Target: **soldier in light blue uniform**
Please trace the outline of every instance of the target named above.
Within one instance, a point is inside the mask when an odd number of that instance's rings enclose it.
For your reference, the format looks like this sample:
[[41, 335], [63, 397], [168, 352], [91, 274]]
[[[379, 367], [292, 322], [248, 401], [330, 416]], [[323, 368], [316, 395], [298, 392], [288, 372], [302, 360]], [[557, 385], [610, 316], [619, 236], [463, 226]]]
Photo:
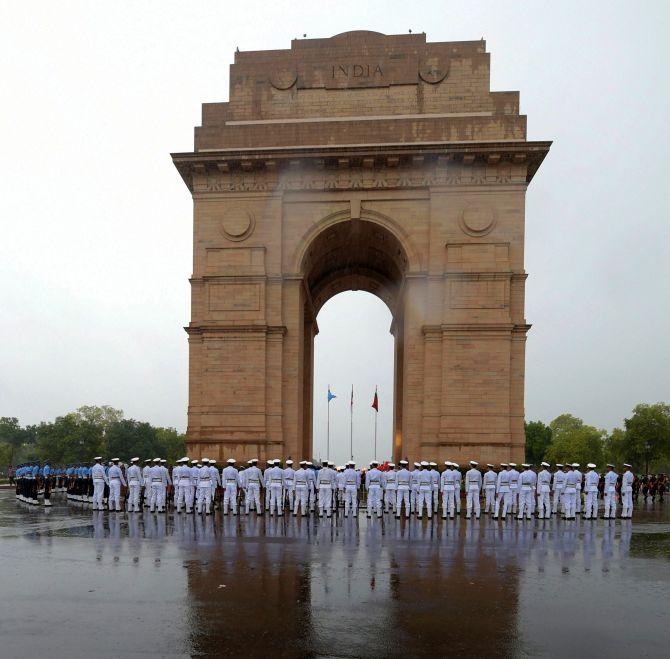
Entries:
[[47, 460], [42, 468], [42, 476], [44, 483], [44, 507], [51, 507], [51, 500], [50, 502], [52, 483], [52, 475], [50, 466]]

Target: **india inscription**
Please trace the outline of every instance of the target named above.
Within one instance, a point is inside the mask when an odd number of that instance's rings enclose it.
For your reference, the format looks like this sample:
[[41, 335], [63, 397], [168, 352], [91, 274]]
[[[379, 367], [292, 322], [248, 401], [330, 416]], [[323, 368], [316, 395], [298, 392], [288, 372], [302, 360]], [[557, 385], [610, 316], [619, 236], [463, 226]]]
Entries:
[[193, 152], [173, 155], [174, 163], [194, 198], [194, 250], [191, 321], [188, 326], [190, 361], [187, 441], [191, 455], [241, 459], [312, 456], [312, 386], [313, 346], [318, 310], [329, 298], [345, 290], [362, 289], [379, 296], [392, 310], [395, 342], [394, 457], [522, 461], [524, 445], [524, 370], [527, 324], [524, 313], [525, 273], [523, 259], [525, 192], [550, 147], [550, 142], [528, 142], [518, 92], [489, 91], [490, 59], [484, 40], [428, 43], [424, 34], [390, 35], [361, 31], [320, 39], [294, 40], [288, 50], [237, 52], [231, 69], [229, 101], [204, 104]]

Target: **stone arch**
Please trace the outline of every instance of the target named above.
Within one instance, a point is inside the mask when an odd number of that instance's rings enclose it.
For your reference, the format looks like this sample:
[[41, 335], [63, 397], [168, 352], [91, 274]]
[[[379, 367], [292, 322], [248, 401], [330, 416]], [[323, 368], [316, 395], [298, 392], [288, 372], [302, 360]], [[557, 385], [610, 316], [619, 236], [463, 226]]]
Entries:
[[303, 430], [301, 451], [303, 455], [310, 455], [313, 444], [312, 427], [313, 365], [313, 341], [318, 331], [316, 318], [323, 304], [336, 295], [347, 290], [364, 290], [376, 296], [386, 304], [391, 312], [393, 321], [389, 330], [395, 338], [394, 359], [394, 390], [393, 451], [396, 458], [402, 453], [402, 419], [405, 280], [412, 267], [417, 268], [418, 261], [406, 235], [390, 218], [372, 211], [362, 211], [359, 218], [351, 218], [348, 211], [339, 211], [326, 217], [303, 236], [296, 254], [296, 270], [302, 282], [304, 293], [302, 315], [304, 321], [302, 350], [304, 355], [302, 414], [301, 426]]
[[[418, 254], [414, 247], [408, 234], [398, 222], [392, 218], [377, 211], [361, 208], [359, 219], [374, 223], [389, 231], [398, 241], [402, 247], [407, 258], [407, 273], [414, 273], [422, 270], [422, 264]], [[300, 275], [304, 274], [303, 270], [305, 254], [318, 235], [327, 230], [335, 224], [352, 220], [350, 210], [341, 210], [332, 213], [324, 217], [309, 228], [298, 241], [291, 264], [291, 271]]]

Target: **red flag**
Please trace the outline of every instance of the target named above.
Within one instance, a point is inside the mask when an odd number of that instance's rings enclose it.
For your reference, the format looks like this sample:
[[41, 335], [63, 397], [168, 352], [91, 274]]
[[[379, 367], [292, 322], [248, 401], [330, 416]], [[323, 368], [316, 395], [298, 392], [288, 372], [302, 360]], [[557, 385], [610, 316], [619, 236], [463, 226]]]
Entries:
[[379, 410], [378, 404], [378, 400], [377, 387], [375, 390], [374, 398], [371, 407], [375, 409], [376, 412], [380, 411]]

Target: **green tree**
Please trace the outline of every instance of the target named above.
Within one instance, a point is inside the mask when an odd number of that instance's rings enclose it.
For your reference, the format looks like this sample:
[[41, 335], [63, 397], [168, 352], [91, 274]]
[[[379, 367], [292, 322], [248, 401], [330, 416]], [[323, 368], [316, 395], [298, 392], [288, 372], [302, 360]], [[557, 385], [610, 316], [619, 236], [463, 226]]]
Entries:
[[552, 442], [547, 451], [545, 458], [550, 462], [569, 463], [576, 462], [583, 466], [590, 461], [602, 466], [603, 461], [606, 432], [584, 424], [582, 420], [569, 414], [564, 414], [553, 420], [550, 424], [553, 435]]
[[105, 434], [105, 454], [111, 457], [118, 457], [126, 462], [134, 456], [145, 457], [162, 457], [156, 455], [157, 444], [156, 435], [156, 429], [147, 422], [141, 422], [131, 419], [124, 419], [111, 423]]
[[155, 428], [157, 449], [157, 457], [164, 457], [170, 462], [174, 463], [174, 461], [186, 455], [185, 438], [184, 434], [180, 433], [175, 428], [167, 428], [159, 427]]
[[525, 423], [525, 430], [526, 446], [525, 451], [526, 461], [532, 464], [537, 465], [542, 461], [549, 446], [552, 440], [552, 431], [550, 427], [546, 425], [541, 421], [533, 421]]
[[624, 420], [626, 440], [624, 450], [624, 454], [626, 461], [634, 465], [634, 468], [649, 470], [649, 466], [670, 455], [670, 406], [662, 402], [654, 404], [638, 404], [633, 410], [632, 416]]
[[54, 422], [48, 423], [43, 422], [36, 428], [36, 448], [40, 459], [58, 463], [89, 461], [103, 449], [103, 430], [93, 422], [85, 419], [74, 412], [57, 418]]
[[74, 414], [81, 421], [88, 422], [101, 428], [105, 433], [111, 425], [122, 420], [124, 415], [123, 411], [104, 404], [103, 406], [82, 406], [78, 408]]
[[605, 462], [611, 463], [616, 465], [620, 465], [627, 460], [626, 455], [626, 448], [627, 438], [626, 431], [620, 428], [615, 428], [605, 440], [604, 453], [604, 458]]
[[35, 437], [33, 432], [28, 428], [21, 428], [19, 421], [16, 417], [0, 417], [0, 441], [10, 447], [9, 453], [6, 457], [8, 464], [13, 464], [21, 448], [25, 444], [30, 444], [34, 442]]

